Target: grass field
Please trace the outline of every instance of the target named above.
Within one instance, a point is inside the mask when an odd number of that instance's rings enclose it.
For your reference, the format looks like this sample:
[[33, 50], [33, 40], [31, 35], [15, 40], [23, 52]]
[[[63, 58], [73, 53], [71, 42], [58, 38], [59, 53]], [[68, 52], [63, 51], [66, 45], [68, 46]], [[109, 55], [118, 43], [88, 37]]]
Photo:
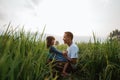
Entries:
[[[44, 31], [43, 29], [43, 34], [39, 35], [39, 38], [37, 32], [33, 34], [34, 33], [29, 32], [25, 33], [24, 29], [17, 31], [13, 30], [9, 30], [9, 26], [5, 31], [4, 30], [0, 36], [0, 80], [57, 80], [58, 75], [57, 75], [54, 77], [52, 77], [52, 70], [50, 65], [49, 68], [46, 64], [48, 50], [46, 48], [46, 44], [44, 40], [43, 39], [44, 35]], [[76, 73], [73, 73], [70, 79], [75, 80], [120, 80], [120, 41], [114, 40], [113, 41], [107, 40], [103, 42], [98, 41], [95, 37], [93, 34], [94, 42], [82, 43], [77, 43], [77, 44], [79, 48], [79, 57], [77, 66], [78, 70]], [[66, 47], [66, 45], [58, 45], [57, 48], [61, 50], [64, 50]], [[67, 80], [69, 79], [64, 79]]]

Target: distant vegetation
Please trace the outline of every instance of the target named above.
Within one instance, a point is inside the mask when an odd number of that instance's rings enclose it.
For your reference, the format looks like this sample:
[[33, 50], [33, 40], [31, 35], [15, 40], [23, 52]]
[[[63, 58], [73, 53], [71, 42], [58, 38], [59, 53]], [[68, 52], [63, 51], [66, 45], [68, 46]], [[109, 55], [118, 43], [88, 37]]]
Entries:
[[113, 30], [112, 33], [111, 31], [109, 36], [111, 40], [116, 39], [120, 41], [120, 31], [117, 29]]
[[[36, 38], [38, 34], [37, 31], [35, 34], [31, 34], [31, 32], [25, 32], [24, 29], [18, 31], [10, 30], [9, 29], [9, 25], [8, 27], [0, 36], [0, 80], [57, 80], [57, 77], [60, 76], [56, 74], [56, 75], [57, 76], [53, 77], [51, 72], [52, 70], [50, 66], [48, 67], [46, 64], [48, 50], [46, 48], [46, 43], [42, 39], [44, 36], [44, 31], [43, 29], [43, 34], [39, 35], [39, 36], [36, 40]], [[74, 80], [120, 80], [120, 42], [117, 40], [109, 40], [109, 39], [103, 42], [98, 41], [95, 36], [93, 33], [94, 43], [90, 42], [86, 43], [77, 43], [78, 46], [80, 51], [79, 52], [78, 66], [77, 64], [78, 71], [77, 72], [72, 74], [71, 78]], [[66, 45], [62, 45], [57, 45], [57, 48], [61, 50], [62, 50], [66, 49]], [[67, 79], [62, 79], [65, 80], [69, 80]]]

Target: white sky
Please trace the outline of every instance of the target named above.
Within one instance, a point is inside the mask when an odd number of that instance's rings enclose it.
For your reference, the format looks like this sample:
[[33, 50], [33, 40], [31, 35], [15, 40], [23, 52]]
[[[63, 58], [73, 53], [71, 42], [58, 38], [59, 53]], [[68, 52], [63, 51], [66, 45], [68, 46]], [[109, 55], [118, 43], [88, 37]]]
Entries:
[[109, 35], [109, 33], [115, 29], [119, 29], [120, 31], [120, 0], [0, 0], [0, 25], [3, 24], [8, 24], [10, 21], [12, 25], [16, 25], [14, 27], [18, 26], [19, 24], [21, 28], [24, 25], [26, 31], [30, 30], [31, 31], [35, 32], [36, 31], [42, 32], [43, 29], [46, 24], [45, 34], [46, 33], [63, 36], [61, 35], [63, 35], [65, 31], [70, 31], [74, 33], [74, 35], [83, 36], [91, 36], [94, 31], [97, 36], [101, 36], [104, 37]]

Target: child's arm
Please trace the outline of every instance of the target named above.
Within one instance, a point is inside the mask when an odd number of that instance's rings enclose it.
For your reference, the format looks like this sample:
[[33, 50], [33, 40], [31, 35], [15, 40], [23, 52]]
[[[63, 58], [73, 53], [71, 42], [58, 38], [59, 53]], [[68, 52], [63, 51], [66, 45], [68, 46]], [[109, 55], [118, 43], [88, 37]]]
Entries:
[[53, 52], [54, 53], [63, 55], [63, 53], [55, 48], [55, 47], [52, 46], [50, 50], [50, 52]]

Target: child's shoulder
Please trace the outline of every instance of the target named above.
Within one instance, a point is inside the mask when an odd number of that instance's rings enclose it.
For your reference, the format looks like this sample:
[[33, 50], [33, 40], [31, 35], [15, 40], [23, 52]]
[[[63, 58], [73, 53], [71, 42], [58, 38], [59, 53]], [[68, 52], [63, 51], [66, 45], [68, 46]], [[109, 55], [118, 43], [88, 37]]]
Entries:
[[50, 50], [55, 50], [56, 49], [55, 46], [50, 46]]

